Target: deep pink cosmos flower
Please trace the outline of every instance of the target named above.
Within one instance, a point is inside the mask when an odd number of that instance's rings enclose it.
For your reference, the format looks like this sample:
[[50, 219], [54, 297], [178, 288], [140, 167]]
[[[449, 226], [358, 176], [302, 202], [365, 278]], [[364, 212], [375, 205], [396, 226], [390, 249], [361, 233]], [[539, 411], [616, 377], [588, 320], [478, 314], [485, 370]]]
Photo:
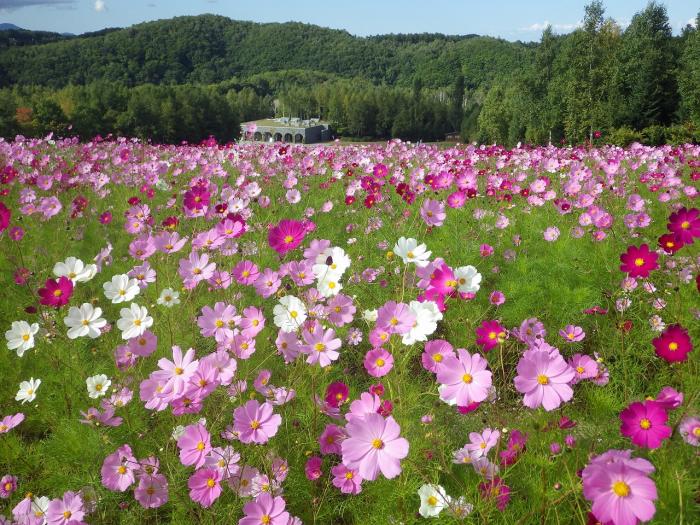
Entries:
[[700, 210], [696, 208], [688, 209], [684, 207], [670, 215], [667, 227], [669, 231], [673, 233], [683, 244], [692, 244], [695, 238], [700, 236]]
[[327, 424], [319, 439], [320, 450], [322, 454], [341, 454], [341, 444], [346, 436], [344, 429], [334, 424]]
[[280, 415], [273, 413], [273, 407], [268, 401], [261, 404], [256, 400], [249, 400], [248, 402], [234, 410], [234, 429], [238, 434], [239, 440], [243, 443], [250, 443], [263, 444], [276, 434], [281, 423], [282, 419]]
[[443, 365], [437, 371], [437, 380], [441, 385], [439, 389], [441, 399], [451, 404], [455, 403], [459, 406], [464, 406], [487, 399], [492, 383], [492, 373], [487, 369], [488, 363], [479, 353], [470, 354], [464, 349], [457, 349], [457, 357], [449, 356], [443, 361]]
[[682, 405], [684, 397], [683, 393], [679, 392], [670, 386], [665, 386], [661, 390], [654, 400], [663, 408], [668, 411], [678, 408]]
[[210, 507], [216, 499], [220, 496], [222, 491], [220, 483], [222, 479], [222, 473], [218, 469], [204, 468], [197, 471], [189, 478], [188, 482], [189, 494], [191, 499], [206, 508]]
[[524, 395], [523, 403], [528, 407], [533, 409], [542, 406], [548, 411], [558, 408], [562, 402], [568, 402], [573, 396], [573, 391], [568, 383], [573, 379], [575, 372], [566, 362], [556, 349], [548, 350], [541, 350], [533, 349], [525, 352], [517, 366], [517, 375], [514, 379], [516, 389]]
[[481, 346], [486, 353], [491, 350], [506, 339], [507, 335], [505, 328], [501, 326], [498, 321], [484, 321], [476, 330], [476, 344]]
[[389, 373], [393, 366], [394, 360], [393, 355], [384, 349], [380, 347], [371, 350], [367, 352], [363, 363], [369, 375], [373, 377], [381, 377]]
[[480, 483], [478, 487], [482, 497], [487, 500], [495, 500], [497, 508], [501, 511], [504, 511], [510, 499], [510, 489], [503, 481], [500, 477], [496, 476], [492, 479]]
[[687, 361], [688, 353], [693, 350], [693, 345], [687, 330], [678, 324], [669, 325], [657, 338], [652, 339], [652, 344], [654, 345], [656, 354], [669, 362], [678, 362]]
[[342, 493], [347, 494], [359, 494], [361, 491], [361, 484], [363, 479], [360, 473], [355, 469], [350, 469], [346, 466], [342, 464], [334, 466], [331, 470], [331, 472], [334, 477], [332, 482], [335, 487], [339, 488]]
[[307, 461], [305, 465], [305, 475], [308, 480], [313, 481], [319, 479], [323, 474], [322, 467], [323, 459], [318, 456], [311, 456]]
[[190, 210], [200, 210], [209, 205], [211, 195], [207, 189], [200, 187], [194, 187], [187, 191], [184, 196], [184, 206]]
[[73, 283], [69, 278], [62, 276], [57, 279], [47, 279], [44, 287], [39, 289], [40, 303], [47, 306], [58, 308], [68, 303], [73, 293]]
[[259, 525], [263, 524], [272, 525], [289, 525], [290, 521], [290, 515], [285, 510], [286, 503], [281, 496], [274, 497], [267, 492], [262, 492], [256, 499], [245, 504], [243, 509], [245, 516], [239, 521], [239, 525]]
[[7, 229], [9, 225], [11, 218], [12, 213], [10, 209], [2, 202], [0, 202], [0, 233]]
[[210, 434], [203, 425], [198, 423], [186, 426], [184, 432], [177, 441], [178, 448], [180, 449], [180, 460], [183, 465], [187, 466], [192, 465], [196, 468], [200, 468], [205, 462], [207, 456], [211, 450]]
[[668, 414], [664, 408], [658, 403], [654, 401], [646, 401], [644, 402], [635, 402], [631, 404], [624, 410], [620, 414], [621, 425], [620, 430], [623, 435], [630, 438], [635, 445], [645, 448], [655, 449], [661, 446], [663, 440], [670, 438], [672, 432], [672, 428], [666, 424], [668, 420]]
[[64, 495], [62, 499], [55, 499], [50, 502], [46, 514], [47, 525], [68, 525], [69, 523], [80, 522], [85, 515], [83, 500], [80, 494], [68, 490]]
[[362, 477], [371, 481], [376, 479], [380, 471], [388, 480], [395, 477], [401, 473], [400, 460], [407, 456], [409, 448], [409, 442], [400, 436], [400, 427], [392, 417], [385, 418], [376, 413], [370, 413], [360, 417], [354, 417], [347, 423], [346, 428], [348, 436], [342, 443], [342, 454], [343, 464], [352, 469], [357, 469]]
[[124, 492], [134, 483], [135, 479], [134, 471], [138, 467], [138, 463], [129, 445], [125, 444], [117, 449], [115, 452], [107, 456], [104, 461], [101, 470], [102, 484], [107, 488], [114, 491]]
[[306, 235], [306, 231], [302, 222], [289, 219], [284, 219], [275, 226], [269, 229], [268, 236], [268, 243], [278, 254], [283, 255], [299, 246]]
[[655, 515], [655, 506], [653, 501], [657, 499], [657, 491], [654, 483], [645, 472], [632, 467], [629, 463], [621, 461], [615, 461], [607, 463], [597, 462], [593, 460], [583, 471], [583, 493], [585, 498], [592, 502], [592, 512], [597, 520], [603, 523], [612, 523], [616, 525], [636, 525], [640, 521], [648, 521]]
[[626, 252], [620, 256], [621, 265], [620, 270], [627, 273], [631, 277], [640, 277], [644, 278], [648, 277], [651, 271], [658, 268], [658, 254], [650, 251], [647, 244], [643, 244], [639, 247], [629, 246]]
[[349, 394], [349, 390], [346, 384], [342, 382], [334, 382], [329, 384], [326, 390], [325, 401], [332, 407], [336, 408], [343, 404], [347, 399]]
[[684, 244], [676, 235], [669, 233], [660, 236], [658, 240], [658, 244], [660, 248], [664, 250], [667, 254], [671, 255], [675, 253], [682, 248]]

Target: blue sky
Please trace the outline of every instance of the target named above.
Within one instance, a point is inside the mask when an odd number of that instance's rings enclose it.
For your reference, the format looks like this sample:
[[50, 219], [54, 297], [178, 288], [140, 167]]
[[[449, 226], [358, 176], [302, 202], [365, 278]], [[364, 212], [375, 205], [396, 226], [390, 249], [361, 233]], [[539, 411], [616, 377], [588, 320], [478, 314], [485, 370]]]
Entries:
[[[123, 27], [144, 21], [207, 13], [216, 13], [236, 19], [264, 22], [298, 21], [346, 30], [360, 36], [388, 33], [438, 32], [450, 34], [463, 34], [474, 33], [501, 37], [510, 40], [538, 40], [544, 26], [550, 22], [558, 33], [571, 31], [583, 17], [583, 6], [588, 0], [553, 0], [533, 1], [511, 0], [320, 0], [114, 0], [0, 0], [0, 22], [8, 22], [30, 29], [77, 33], [93, 31], [107, 27]], [[675, 33], [697, 15], [700, 6], [696, 0], [665, 0]], [[625, 26], [635, 13], [644, 8], [648, 0], [608, 0], [606, 7], [607, 14]]]

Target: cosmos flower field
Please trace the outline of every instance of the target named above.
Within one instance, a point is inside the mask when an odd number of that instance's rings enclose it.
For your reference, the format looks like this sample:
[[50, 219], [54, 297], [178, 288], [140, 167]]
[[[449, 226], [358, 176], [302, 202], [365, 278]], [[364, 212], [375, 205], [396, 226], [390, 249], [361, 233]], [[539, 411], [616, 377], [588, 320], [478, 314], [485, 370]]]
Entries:
[[700, 358], [700, 215], [697, 202], [700, 174], [700, 146], [559, 147], [440, 146], [399, 142], [361, 145], [216, 144], [157, 146], [133, 140], [0, 139], [0, 319], [5, 337], [0, 366], [0, 524], [81, 524], [240, 523], [244, 525], [470, 523], [661, 524], [700, 522]]

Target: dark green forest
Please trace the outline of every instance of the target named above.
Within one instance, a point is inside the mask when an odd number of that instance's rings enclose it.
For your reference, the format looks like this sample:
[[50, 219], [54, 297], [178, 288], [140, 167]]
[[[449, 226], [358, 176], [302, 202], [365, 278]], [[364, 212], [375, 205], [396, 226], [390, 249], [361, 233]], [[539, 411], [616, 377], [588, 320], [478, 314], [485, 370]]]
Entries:
[[21, 30], [0, 31], [0, 136], [56, 134], [89, 138], [110, 133], [149, 138], [158, 142], [200, 141], [212, 135], [224, 142], [238, 137], [240, 122], [273, 115], [320, 117], [330, 122], [337, 135], [365, 139], [442, 140], [446, 133], [458, 132], [464, 141], [540, 144], [550, 142], [580, 143], [589, 140], [626, 144], [636, 140], [652, 144], [700, 141], [700, 31], [690, 26], [674, 37], [665, 7], [652, 1], [623, 29], [606, 15], [602, 2], [595, 1], [582, 8], [584, 23], [574, 32], [560, 36], [547, 27], [538, 43], [521, 43], [474, 35], [408, 34], [357, 37], [345, 32], [300, 23], [260, 24], [211, 15], [177, 18], [76, 36]]

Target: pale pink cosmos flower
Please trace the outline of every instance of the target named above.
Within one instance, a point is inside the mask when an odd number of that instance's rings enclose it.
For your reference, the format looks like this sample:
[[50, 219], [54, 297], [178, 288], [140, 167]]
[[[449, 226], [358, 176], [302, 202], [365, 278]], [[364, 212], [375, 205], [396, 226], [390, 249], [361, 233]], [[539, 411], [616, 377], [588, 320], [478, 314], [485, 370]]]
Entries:
[[107, 488], [114, 491], [124, 492], [134, 483], [135, 479], [134, 471], [138, 467], [138, 463], [129, 445], [125, 444], [117, 449], [115, 452], [107, 456], [104, 461], [101, 470], [101, 480], [103, 485]]
[[46, 514], [46, 522], [50, 525], [68, 525], [68, 524], [81, 521], [85, 515], [84, 503], [80, 494], [70, 491], [64, 492], [63, 499], [55, 499], [50, 502]]
[[205, 463], [207, 455], [211, 452], [210, 434], [203, 425], [198, 423], [186, 426], [184, 432], [176, 442], [180, 451], [179, 457], [182, 464], [186, 466], [193, 465], [198, 469]]
[[388, 479], [398, 476], [401, 472], [400, 460], [408, 455], [409, 445], [408, 441], [400, 436], [400, 428], [392, 416], [385, 418], [376, 413], [354, 418], [345, 425], [348, 436], [342, 443], [342, 459], [345, 466], [351, 469], [357, 469], [364, 479], [375, 480], [380, 472]]
[[250, 443], [263, 444], [276, 434], [280, 425], [282, 420], [281, 416], [273, 413], [273, 407], [268, 401], [261, 404], [256, 400], [249, 400], [248, 402], [234, 410], [234, 428], [238, 433], [239, 440], [243, 443]]
[[154, 372], [154, 378], [165, 382], [160, 393], [165, 397], [181, 395], [184, 392], [186, 385], [197, 370], [200, 361], [194, 359], [196, 350], [189, 348], [183, 357], [180, 346], [172, 346], [173, 360], [171, 361], [166, 358], [159, 359], [158, 364], [161, 370]]
[[189, 494], [191, 499], [206, 508], [210, 507], [216, 499], [218, 499], [222, 491], [220, 483], [222, 479], [222, 474], [218, 469], [204, 468], [195, 472], [188, 480]]
[[485, 428], [481, 433], [473, 432], [469, 433], [470, 443], [465, 444], [465, 448], [469, 453], [473, 460], [474, 460], [487, 455], [490, 450], [496, 445], [500, 436], [500, 431], [489, 428]]
[[445, 206], [443, 202], [439, 200], [430, 199], [426, 199], [423, 203], [420, 209], [420, 214], [426, 224], [429, 226], [439, 227], [443, 224], [446, 217]]
[[578, 342], [584, 339], [586, 334], [580, 326], [571, 325], [567, 325], [565, 328], [559, 331], [559, 335], [563, 338], [568, 342]]
[[337, 338], [334, 329], [329, 329], [325, 330], [317, 325], [313, 332], [306, 328], [302, 332], [303, 339], [306, 344], [302, 346], [303, 351], [308, 355], [306, 362], [309, 364], [318, 364], [322, 368], [328, 366], [340, 356], [338, 350], [341, 345], [341, 340]]
[[141, 477], [138, 485], [134, 491], [134, 497], [143, 508], [158, 508], [168, 502], [168, 485], [167, 480], [163, 474], [155, 474], [154, 475]]
[[573, 396], [573, 391], [568, 383], [575, 377], [575, 371], [566, 362], [556, 348], [549, 350], [542, 350], [534, 349], [526, 351], [517, 366], [517, 375], [514, 380], [516, 389], [524, 395], [523, 403], [528, 407], [533, 409], [542, 406], [548, 411], [558, 408], [562, 402], [568, 402]]
[[256, 499], [245, 504], [243, 509], [245, 516], [239, 521], [239, 525], [289, 525], [291, 518], [288, 512], [285, 511], [285, 502], [283, 498], [279, 496], [275, 497], [266, 492], [262, 492]]
[[488, 397], [492, 382], [492, 373], [487, 369], [488, 363], [480, 354], [470, 354], [464, 349], [457, 349], [457, 357], [448, 356], [443, 362], [443, 366], [437, 370], [437, 380], [441, 385], [439, 389], [441, 399], [451, 404], [456, 404], [460, 406], [465, 406], [483, 401]]

